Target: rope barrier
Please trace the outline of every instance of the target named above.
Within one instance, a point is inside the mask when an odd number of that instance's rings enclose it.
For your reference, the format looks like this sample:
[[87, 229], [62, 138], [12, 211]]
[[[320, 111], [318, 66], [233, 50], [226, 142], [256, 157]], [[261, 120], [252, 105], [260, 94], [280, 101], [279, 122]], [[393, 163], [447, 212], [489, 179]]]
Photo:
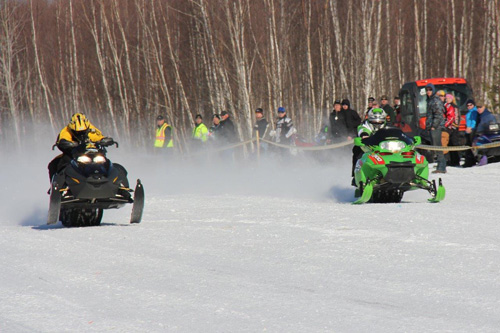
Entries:
[[470, 147], [472, 146], [447, 146], [449, 147], [438, 146], [422, 145], [416, 146], [416, 148], [421, 149], [433, 151], [463, 151], [473, 149], [477, 150], [484, 149], [488, 149], [493, 148], [500, 147], [500, 142], [493, 142], [495, 143], [491, 143], [478, 146]]
[[420, 149], [432, 151], [464, 151], [469, 150], [472, 148], [469, 146], [451, 146], [445, 147], [441, 146], [421, 145], [416, 146], [417, 149]]
[[332, 144], [323, 146], [315, 146], [305, 147], [293, 145], [287, 145], [281, 144], [267, 140], [263, 139], [260, 139], [260, 141], [265, 142], [278, 147], [283, 148], [303, 150], [315, 151], [316, 150], [326, 150], [340, 148], [346, 146], [347, 146], [353, 143], [353, 140], [351, 140], [336, 144]]
[[[313, 151], [328, 150], [340, 148], [353, 144], [353, 140], [349, 140], [344, 142], [321, 146], [315, 146], [305, 147], [293, 145], [285, 145], [261, 138], [259, 141], [267, 143], [277, 147], [288, 149], [294, 149], [308, 151]], [[442, 146], [420, 145], [416, 146], [417, 149], [420, 149], [432, 151], [464, 151], [472, 149], [479, 150], [500, 147], [500, 142], [494, 142], [496, 143], [491, 143], [473, 147], [467, 146], [448, 146], [446, 147]], [[239, 147], [254, 142], [258, 141], [256, 137], [248, 140], [216, 149], [204, 148], [203, 151], [198, 152], [187, 155], [185, 155], [186, 158], [209, 153], [215, 153]]]

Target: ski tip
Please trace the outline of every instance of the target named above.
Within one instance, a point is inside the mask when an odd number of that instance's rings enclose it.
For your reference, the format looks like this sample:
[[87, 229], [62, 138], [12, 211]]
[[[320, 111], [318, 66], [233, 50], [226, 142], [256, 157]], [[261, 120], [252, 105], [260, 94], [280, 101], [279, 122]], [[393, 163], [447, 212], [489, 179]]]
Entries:
[[428, 199], [429, 202], [434, 203], [441, 202], [445, 197], [446, 191], [444, 187], [442, 186], [441, 185], [438, 189], [437, 193], [436, 193], [435, 197]]

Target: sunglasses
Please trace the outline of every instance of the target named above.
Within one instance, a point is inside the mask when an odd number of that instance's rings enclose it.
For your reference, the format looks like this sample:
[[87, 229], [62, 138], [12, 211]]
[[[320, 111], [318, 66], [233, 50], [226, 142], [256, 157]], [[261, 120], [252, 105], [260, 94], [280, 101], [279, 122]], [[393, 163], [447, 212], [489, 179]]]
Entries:
[[472, 104], [467, 104], [468, 108], [469, 107], [475, 106]]
[[432, 91], [434, 89], [430, 88], [426, 88], [426, 91]]

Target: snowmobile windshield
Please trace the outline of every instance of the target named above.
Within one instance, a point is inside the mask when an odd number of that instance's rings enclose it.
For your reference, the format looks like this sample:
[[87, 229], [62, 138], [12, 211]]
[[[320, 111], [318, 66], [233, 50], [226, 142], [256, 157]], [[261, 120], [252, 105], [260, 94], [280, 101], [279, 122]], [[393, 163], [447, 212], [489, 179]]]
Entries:
[[407, 145], [411, 145], [414, 143], [413, 139], [406, 135], [401, 129], [397, 128], [382, 128], [376, 132], [371, 136], [362, 140], [362, 143], [368, 146], [375, 146], [380, 145], [381, 141], [394, 140], [404, 141]]

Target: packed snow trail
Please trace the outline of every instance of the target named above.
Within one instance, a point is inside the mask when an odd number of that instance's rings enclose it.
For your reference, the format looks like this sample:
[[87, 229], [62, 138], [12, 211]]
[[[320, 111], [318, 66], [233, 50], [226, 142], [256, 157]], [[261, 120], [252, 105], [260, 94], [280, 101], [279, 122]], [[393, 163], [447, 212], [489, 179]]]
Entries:
[[[148, 331], [209, 332], [393, 332], [410, 331], [497, 332], [500, 325], [500, 230], [496, 206], [499, 201], [500, 164], [468, 169], [450, 168], [442, 178], [447, 190], [446, 200], [430, 205], [426, 191], [406, 193], [401, 204], [378, 204], [352, 205], [354, 188], [350, 186], [349, 160], [326, 166], [311, 165], [283, 166], [195, 168], [184, 165], [159, 169], [147, 160], [109, 154], [128, 169], [130, 179], [141, 178], [146, 189], [146, 205], [142, 224], [129, 225], [130, 208], [105, 212], [102, 227], [69, 228], [45, 225], [48, 197], [47, 156], [37, 157], [37, 163], [20, 167], [10, 162], [5, 163], [2, 178], [0, 260], [0, 332], [109, 331], [129, 332]], [[30, 171], [31, 177], [11, 176]]]

